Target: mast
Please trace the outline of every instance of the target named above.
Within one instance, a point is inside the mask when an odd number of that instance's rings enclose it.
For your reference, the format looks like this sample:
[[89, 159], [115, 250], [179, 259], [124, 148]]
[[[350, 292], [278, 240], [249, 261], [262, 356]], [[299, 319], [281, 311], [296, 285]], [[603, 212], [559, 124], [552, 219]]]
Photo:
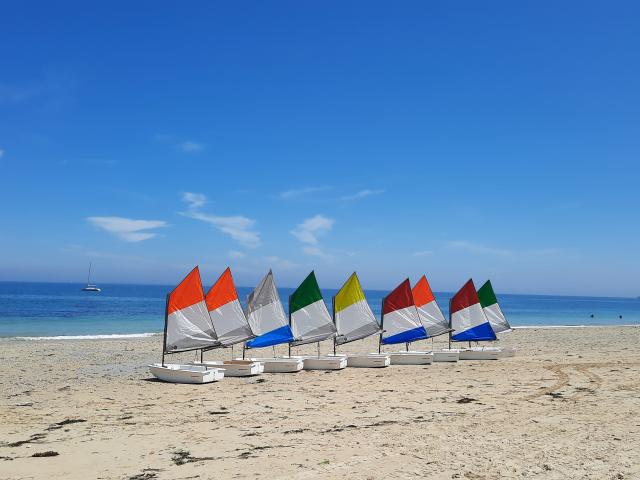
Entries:
[[90, 285], [90, 276], [91, 272], [92, 262], [90, 262], [88, 273], [87, 281], [87, 285]]
[[[336, 325], [336, 331], [337, 329], [336, 317], [335, 302], [335, 294], [332, 298], [332, 314], [335, 327]], [[336, 354], [336, 349], [337, 333], [336, 335], [333, 339], [333, 352], [335, 356]]]
[[451, 340], [452, 334], [451, 336], [452, 328], [452, 316], [451, 312], [452, 302], [453, 296], [449, 301], [449, 330], [448, 334], [449, 340], [449, 350], [451, 350]]
[[383, 297], [381, 307], [381, 320], [380, 324], [381, 330], [379, 337], [379, 355], [381, 352], [382, 338], [384, 331], [383, 325], [384, 319], [384, 306], [386, 298], [387, 297]]
[[[291, 320], [291, 299], [292, 295], [289, 295], [288, 306], [288, 310], [289, 324], [290, 330], [292, 325]], [[291, 342], [289, 342], [288, 345], [288, 356], [291, 357]]]
[[167, 330], [168, 316], [168, 310], [170, 294], [166, 294], [165, 316], [165, 320], [163, 336], [162, 360], [162, 365], [164, 368], [164, 362], [166, 347]]

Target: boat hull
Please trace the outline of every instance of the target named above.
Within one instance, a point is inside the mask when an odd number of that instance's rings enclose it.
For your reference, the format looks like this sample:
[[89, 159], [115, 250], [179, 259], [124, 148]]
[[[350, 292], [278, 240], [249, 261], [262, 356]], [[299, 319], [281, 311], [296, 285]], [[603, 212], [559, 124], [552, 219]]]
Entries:
[[157, 378], [162, 381], [171, 383], [200, 384], [215, 382], [224, 379], [224, 369], [218, 368], [211, 368], [201, 365], [192, 365], [170, 364], [154, 364], [149, 366], [150, 372]]
[[409, 351], [407, 352], [393, 352], [389, 353], [391, 365], [425, 365], [433, 363], [433, 352], [427, 352]]
[[391, 362], [389, 354], [381, 354], [373, 353], [371, 354], [335, 354], [338, 356], [346, 357], [347, 361], [347, 367], [354, 368], [383, 368], [389, 366]]
[[260, 362], [256, 361], [240, 360], [218, 361], [214, 360], [213, 361], [193, 362], [194, 365], [204, 365], [210, 367], [224, 368], [224, 377], [242, 377], [259, 375], [264, 372], [264, 365]]
[[303, 360], [305, 370], [340, 370], [347, 367], [347, 358], [342, 356], [322, 356], [318, 357], [311, 356], [307, 357], [301, 357]]
[[459, 359], [459, 350], [452, 349], [450, 350], [442, 350], [438, 351], [438, 350], [433, 351], [433, 362], [457, 362]]
[[495, 347], [484, 348], [480, 347], [471, 347], [473, 348], [460, 349], [459, 358], [461, 360], [495, 360], [499, 359], [501, 353], [499, 348]]
[[259, 362], [264, 365], [263, 373], [294, 373], [302, 370], [304, 366], [303, 360], [298, 358], [280, 357], [273, 358], [251, 358], [250, 361]]

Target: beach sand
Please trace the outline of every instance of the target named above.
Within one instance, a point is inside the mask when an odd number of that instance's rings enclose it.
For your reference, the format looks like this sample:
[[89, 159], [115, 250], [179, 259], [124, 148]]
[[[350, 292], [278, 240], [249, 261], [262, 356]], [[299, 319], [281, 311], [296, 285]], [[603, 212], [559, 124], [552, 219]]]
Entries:
[[[519, 348], [516, 358], [423, 366], [394, 366], [384, 369], [347, 369], [332, 373], [303, 371], [295, 374], [266, 374], [251, 378], [229, 378], [207, 386], [166, 384], [152, 380], [146, 365], [160, 360], [162, 336], [132, 340], [0, 341], [0, 348], [0, 478], [155, 479], [231, 478], [300, 479], [458, 478], [463, 479], [529, 478], [639, 479], [640, 471], [640, 328], [611, 327], [605, 328], [520, 329], [502, 336], [501, 344]], [[351, 351], [377, 351], [377, 338], [355, 343]], [[230, 358], [230, 350], [207, 354], [208, 358]], [[314, 345], [296, 350], [302, 353], [315, 353]], [[57, 452], [58, 456], [32, 457], [42, 452]], [[412, 347], [430, 348], [431, 342], [419, 342]], [[178, 358], [192, 360], [194, 353], [185, 353]]]

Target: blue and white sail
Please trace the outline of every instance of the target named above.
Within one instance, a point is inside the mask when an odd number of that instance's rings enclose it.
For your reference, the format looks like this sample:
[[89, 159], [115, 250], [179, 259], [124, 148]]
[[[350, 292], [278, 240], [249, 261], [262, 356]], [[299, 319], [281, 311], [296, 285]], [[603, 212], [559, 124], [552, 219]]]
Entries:
[[294, 337], [279, 297], [273, 277], [271, 269], [255, 289], [247, 298], [247, 318], [250, 326], [256, 337], [245, 344], [246, 348], [261, 348], [290, 342], [294, 340]]

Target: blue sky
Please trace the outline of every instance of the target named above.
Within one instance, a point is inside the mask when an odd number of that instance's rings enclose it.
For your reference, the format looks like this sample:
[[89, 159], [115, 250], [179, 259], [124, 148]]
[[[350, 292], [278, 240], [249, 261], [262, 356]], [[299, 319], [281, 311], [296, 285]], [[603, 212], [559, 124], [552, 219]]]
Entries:
[[479, 283], [490, 276], [498, 292], [640, 296], [639, 212], [640, 148], [640, 35], [638, 2], [320, 2], [100, 2], [23, 2], [5, 4], [0, 32], [0, 223], [0, 280], [82, 281], [89, 261], [94, 261], [95, 282], [175, 283], [197, 262], [208, 284], [229, 264], [239, 285], [252, 286], [272, 266], [280, 286], [296, 286], [313, 267], [323, 287], [338, 287], [352, 270], [357, 270], [365, 288], [388, 289], [406, 278], [426, 273], [436, 291], [455, 290], [472, 275]]

